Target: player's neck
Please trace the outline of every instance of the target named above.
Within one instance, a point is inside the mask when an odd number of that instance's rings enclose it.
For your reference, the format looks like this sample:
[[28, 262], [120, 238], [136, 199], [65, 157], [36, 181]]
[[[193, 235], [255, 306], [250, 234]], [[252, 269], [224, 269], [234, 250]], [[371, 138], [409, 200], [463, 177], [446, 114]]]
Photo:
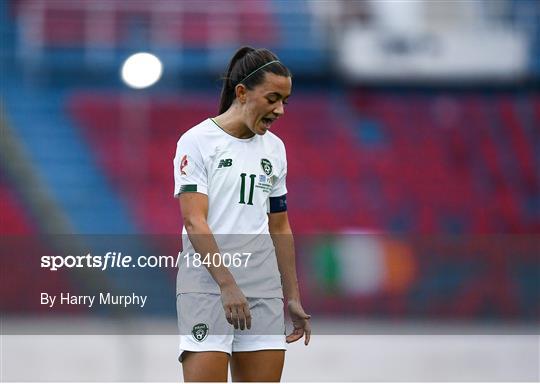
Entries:
[[233, 106], [225, 112], [212, 119], [222, 130], [235, 137], [242, 139], [246, 139], [254, 136], [255, 134], [247, 127], [243, 121], [239, 112], [235, 110], [235, 106]]

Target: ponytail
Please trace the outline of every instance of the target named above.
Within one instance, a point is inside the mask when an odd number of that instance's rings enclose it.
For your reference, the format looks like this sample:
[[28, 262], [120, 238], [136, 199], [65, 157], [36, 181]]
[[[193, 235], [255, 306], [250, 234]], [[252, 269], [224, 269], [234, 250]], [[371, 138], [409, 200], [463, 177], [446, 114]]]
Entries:
[[231, 77], [232, 71], [236, 63], [246, 55], [250, 52], [254, 51], [254, 49], [248, 46], [245, 46], [239, 49], [238, 49], [231, 59], [228, 67], [227, 72], [223, 80], [223, 84], [221, 93], [219, 109], [219, 114], [221, 114], [228, 110], [234, 100], [235, 96], [235, 88], [236, 84], [233, 84], [233, 81]]

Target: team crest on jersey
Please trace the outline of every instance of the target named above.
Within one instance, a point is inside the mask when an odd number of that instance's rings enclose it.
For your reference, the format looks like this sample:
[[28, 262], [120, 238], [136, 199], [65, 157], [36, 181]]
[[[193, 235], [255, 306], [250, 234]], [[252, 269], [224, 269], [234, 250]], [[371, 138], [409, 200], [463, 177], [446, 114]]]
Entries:
[[192, 334], [194, 337], [196, 341], [201, 342], [205, 340], [208, 335], [209, 328], [207, 324], [201, 323], [197, 323], [199, 324], [194, 325], [192, 330]]
[[272, 174], [273, 168], [271, 162], [267, 159], [263, 159], [265, 158], [261, 159], [261, 166], [266, 175], [269, 176]]
[[185, 169], [188, 165], [188, 162], [187, 155], [184, 155], [181, 160], [180, 165], [180, 169], [181, 175], [187, 175], [185, 171]]

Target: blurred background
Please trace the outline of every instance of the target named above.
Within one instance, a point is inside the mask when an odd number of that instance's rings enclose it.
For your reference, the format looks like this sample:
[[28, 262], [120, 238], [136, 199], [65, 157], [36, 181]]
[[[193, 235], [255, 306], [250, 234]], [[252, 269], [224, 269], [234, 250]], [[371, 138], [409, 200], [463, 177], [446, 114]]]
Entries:
[[[158, 296], [144, 317], [175, 333], [174, 269], [157, 269], [142, 278], [135, 274], [119, 279], [112, 272], [100, 274], [99, 283], [87, 275], [64, 272], [53, 275], [39, 270], [39, 261], [7, 247], [10, 240], [20, 239], [39, 253], [52, 245], [46, 234], [83, 235], [136, 235], [139, 243], [178, 238], [182, 225], [178, 203], [173, 197], [173, 157], [179, 135], [205, 118], [217, 115], [221, 76], [235, 50], [242, 45], [271, 48], [293, 72], [293, 92], [284, 117], [272, 129], [287, 145], [289, 218], [297, 239], [298, 267], [304, 306], [313, 316], [320, 342], [305, 350], [293, 345], [288, 358], [291, 365], [305, 369], [286, 369], [283, 379], [301, 381], [539, 380], [540, 243], [540, 3], [535, 0], [408, 1], [206, 0], [1, 0], [0, 4], [1, 142], [0, 186], [2, 250], [1, 292], [3, 380], [140, 381], [172, 381], [180, 378], [175, 336], [124, 338], [48, 335], [75, 319], [95, 318], [95, 312], [65, 308], [55, 312], [57, 323], [46, 315], [35, 293], [47, 287], [58, 292], [76, 291], [93, 284], [104, 284], [119, 290], [141, 289]], [[47, 321], [42, 336], [23, 336], [37, 321]], [[51, 371], [47, 365], [71, 359], [75, 367]], [[115, 314], [104, 310], [91, 333], [99, 333], [99, 320], [114, 321]], [[483, 337], [436, 338], [433, 334], [479, 334]], [[345, 358], [360, 351], [362, 364]], [[79, 359], [92, 362], [80, 368]]]

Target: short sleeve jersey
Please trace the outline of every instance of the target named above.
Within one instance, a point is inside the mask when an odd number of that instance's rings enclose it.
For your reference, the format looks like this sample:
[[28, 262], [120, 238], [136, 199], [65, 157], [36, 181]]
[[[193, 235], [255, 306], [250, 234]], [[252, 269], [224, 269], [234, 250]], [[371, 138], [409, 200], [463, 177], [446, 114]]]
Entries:
[[[222, 130], [212, 119], [207, 119], [184, 133], [178, 141], [174, 161], [175, 197], [184, 192], [196, 192], [208, 195], [208, 224], [217, 241], [220, 252], [233, 254], [252, 253], [246, 267], [229, 268], [246, 297], [282, 297], [281, 282], [274, 247], [269, 235], [268, 226], [269, 198], [282, 196], [287, 193], [285, 180], [287, 171], [286, 154], [283, 142], [271, 132], [246, 139], [239, 139]], [[205, 267], [194, 268], [192, 263], [188, 266], [195, 251], [188, 238], [185, 226], [182, 230], [184, 249], [177, 280], [177, 293], [193, 292], [220, 293], [219, 288]]]

